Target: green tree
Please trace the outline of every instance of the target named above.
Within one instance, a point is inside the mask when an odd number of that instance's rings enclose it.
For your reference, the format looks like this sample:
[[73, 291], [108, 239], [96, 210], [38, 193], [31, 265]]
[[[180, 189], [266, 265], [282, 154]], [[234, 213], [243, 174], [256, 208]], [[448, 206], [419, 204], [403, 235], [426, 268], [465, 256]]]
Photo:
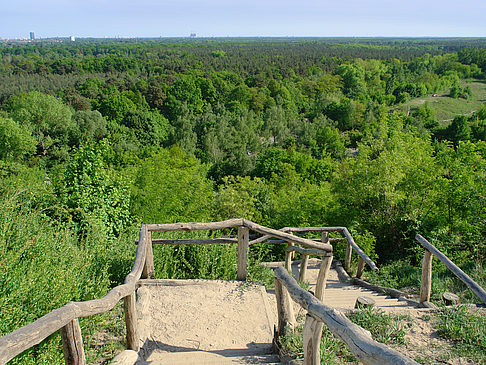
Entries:
[[100, 227], [108, 234], [117, 236], [122, 233], [131, 221], [130, 210], [130, 196], [128, 187], [119, 174], [109, 170], [105, 165], [103, 158], [104, 151], [110, 148], [106, 142], [87, 146], [81, 146], [72, 156], [64, 172], [61, 189], [64, 202], [70, 211], [73, 219], [81, 225], [86, 230], [93, 226]]
[[67, 145], [70, 132], [74, 126], [71, 109], [54, 97], [36, 91], [22, 94], [9, 100], [8, 108], [10, 117], [16, 121], [21, 125], [25, 125], [32, 130], [32, 134], [37, 141], [37, 153], [42, 156], [49, 154], [50, 156], [58, 157], [65, 156], [65, 150]]
[[27, 125], [20, 125], [10, 118], [0, 117], [0, 159], [11, 161], [18, 161], [23, 159], [23, 157], [35, 153], [36, 142], [32, 135]]

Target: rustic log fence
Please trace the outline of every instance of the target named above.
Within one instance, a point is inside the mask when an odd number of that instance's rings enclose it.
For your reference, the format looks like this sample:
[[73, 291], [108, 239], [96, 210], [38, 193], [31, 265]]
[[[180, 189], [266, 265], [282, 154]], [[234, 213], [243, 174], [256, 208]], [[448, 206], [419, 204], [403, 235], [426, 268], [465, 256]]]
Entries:
[[[280, 231], [292, 233], [317, 232], [321, 232], [321, 239], [312, 239], [315, 241], [319, 240], [324, 243], [337, 242], [344, 240], [346, 241], [346, 250], [344, 264], [345, 270], [349, 273], [351, 269], [351, 263], [353, 250], [357, 253], [359, 257], [357, 270], [356, 274], [356, 278], [360, 278], [364, 270], [365, 263], [369, 266], [371, 270], [377, 271], [378, 269], [376, 265], [363, 251], [355, 242], [352, 236], [346, 227], [286, 227], [281, 229]], [[329, 238], [329, 232], [341, 232], [344, 236], [344, 238]], [[303, 255], [300, 271], [306, 270], [307, 261], [308, 255]], [[286, 257], [286, 266], [289, 270], [288, 264], [291, 262], [293, 254], [289, 252]], [[303, 281], [300, 277], [299, 280]], [[291, 246], [294, 243], [290, 243]]]
[[445, 255], [423, 237], [419, 233], [415, 237], [417, 241], [423, 245], [426, 249], [422, 264], [422, 274], [420, 296], [420, 303], [428, 302], [430, 301], [432, 281], [432, 261], [434, 256], [444, 263], [447, 268], [462, 281], [486, 304], [486, 291], [473, 280], [458, 267]]
[[[137, 284], [140, 279], [154, 279], [153, 244], [169, 244], [173, 245], [186, 244], [238, 244], [237, 280], [246, 280], [247, 276], [249, 246], [258, 243], [287, 243], [286, 267], [290, 268], [291, 253], [298, 252], [303, 255], [300, 270], [300, 279], [305, 280], [309, 255], [314, 255], [323, 257], [317, 280], [316, 297], [323, 300], [326, 281], [332, 259], [333, 246], [330, 244], [343, 239], [329, 238], [328, 232], [341, 231], [347, 241], [346, 263], [349, 269], [352, 249], [356, 251], [363, 263], [367, 263], [374, 270], [377, 266], [368, 258], [356, 244], [345, 227], [329, 227], [286, 228], [279, 230], [265, 227], [244, 219], [231, 219], [219, 222], [198, 223], [148, 224], [141, 226], [134, 264], [130, 273], [126, 276], [124, 284], [113, 288], [103, 298], [82, 302], [71, 302], [49, 313], [35, 321], [0, 338], [0, 365], [5, 364], [24, 351], [38, 344], [56, 331], [61, 331], [65, 363], [69, 365], [82, 365], [86, 363], [81, 330], [77, 319], [109, 311], [123, 298], [124, 304], [127, 348], [138, 352], [140, 347], [135, 306]], [[181, 239], [152, 239], [152, 232], [211, 230], [220, 230], [238, 228], [237, 238]], [[291, 310], [291, 301], [287, 290], [281, 289], [278, 279], [276, 293], [280, 303], [287, 303], [283, 311], [285, 320], [281, 323], [293, 323], [294, 319]], [[312, 338], [315, 345], [319, 343], [322, 324], [310, 316], [306, 321], [308, 329], [306, 333]], [[320, 240], [303, 238], [293, 234], [293, 232], [322, 231], [322, 236]], [[250, 230], [263, 236], [250, 241]], [[285, 326], [278, 325], [282, 331]]]
[[409, 365], [418, 363], [394, 350], [373, 340], [370, 333], [352, 322], [343, 314], [323, 304], [318, 298], [325, 293], [316, 291], [316, 297], [300, 287], [295, 279], [284, 269], [280, 267], [275, 270], [275, 282], [277, 297], [278, 314], [279, 318], [277, 332], [280, 333], [285, 332], [285, 328], [292, 324], [288, 323], [290, 316], [288, 312], [290, 306], [282, 298], [289, 296], [308, 312], [303, 330], [304, 354], [304, 365], [320, 365], [320, 336], [323, 324], [326, 324], [332, 333], [345, 343], [356, 357], [364, 364], [383, 365]]

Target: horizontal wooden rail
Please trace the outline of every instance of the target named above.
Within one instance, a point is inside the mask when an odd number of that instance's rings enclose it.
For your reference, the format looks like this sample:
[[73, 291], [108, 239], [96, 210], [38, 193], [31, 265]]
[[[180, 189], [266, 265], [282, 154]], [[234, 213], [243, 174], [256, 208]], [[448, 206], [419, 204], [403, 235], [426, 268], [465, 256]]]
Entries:
[[315, 297], [307, 291], [301, 288], [293, 277], [292, 278], [284, 268], [278, 267], [275, 271], [276, 278], [288, 292], [293, 300], [306, 309], [309, 315], [315, 319], [326, 324], [331, 332], [345, 343], [356, 357], [365, 364], [376, 365], [417, 365], [418, 363], [400, 353], [399, 352], [373, 340], [370, 333], [352, 322], [342, 313], [331, 308], [323, 304]]
[[169, 244], [174, 245], [193, 244], [197, 245], [216, 244], [231, 244], [238, 243], [238, 238], [221, 238], [199, 239], [162, 239], [158, 238], [156, 239], [152, 239], [152, 244]]
[[150, 231], [182, 231], [205, 230], [216, 230], [221, 229], [232, 228], [236, 227], [243, 226], [243, 219], [238, 218], [217, 222], [196, 222], [182, 223], [160, 224], [148, 224], [146, 228]]
[[70, 324], [78, 318], [85, 317], [109, 311], [122, 299], [133, 294], [135, 289], [136, 282], [140, 279], [145, 262], [146, 250], [147, 248], [146, 229], [143, 225], [140, 231], [140, 240], [142, 244], [138, 245], [134, 264], [131, 271], [127, 276], [125, 280], [125, 284], [118, 286], [109, 291], [103, 298], [82, 302], [71, 302], [47, 314], [35, 321], [8, 334], [0, 338], [0, 364], [4, 364], [24, 351], [39, 343], [52, 334]]
[[315, 249], [305, 249], [298, 246], [288, 246], [286, 250], [287, 252], [294, 251], [298, 252], [304, 255], [308, 255], [323, 256], [329, 255], [329, 252], [321, 250]]
[[422, 281], [421, 290], [421, 296], [420, 301], [422, 302], [430, 300], [432, 268], [432, 258], [431, 253], [441, 261], [462, 281], [486, 304], [486, 291], [457, 266], [445, 255], [418, 233], [415, 237], [417, 241], [421, 243], [427, 250], [423, 263]]
[[310, 248], [314, 248], [332, 252], [333, 248], [332, 245], [325, 243], [317, 243], [312, 240], [296, 236], [289, 233], [286, 233], [280, 230], [277, 230], [259, 225], [250, 221], [243, 219], [243, 225], [248, 228], [259, 233], [273, 237], [279, 238], [287, 242], [292, 243], [297, 243], [305, 247]]

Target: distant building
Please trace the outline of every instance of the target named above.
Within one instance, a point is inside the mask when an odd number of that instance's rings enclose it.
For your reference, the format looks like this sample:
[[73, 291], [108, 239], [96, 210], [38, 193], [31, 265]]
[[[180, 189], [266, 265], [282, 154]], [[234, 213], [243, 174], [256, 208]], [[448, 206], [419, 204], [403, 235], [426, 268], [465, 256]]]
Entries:
[[191, 38], [195, 38], [196, 37], [196, 33], [191, 33], [190, 36]]
[[30, 40], [35, 40], [35, 36], [34, 32], [30, 32]]
[[75, 36], [70, 36], [70, 41], [74, 42], [75, 40]]

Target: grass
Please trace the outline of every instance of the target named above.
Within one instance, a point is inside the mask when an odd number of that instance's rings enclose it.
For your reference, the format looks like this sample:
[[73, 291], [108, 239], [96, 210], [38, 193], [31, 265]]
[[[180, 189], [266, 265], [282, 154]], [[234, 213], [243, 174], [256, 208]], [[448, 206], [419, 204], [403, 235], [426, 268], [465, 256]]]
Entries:
[[[403, 315], [387, 314], [381, 309], [377, 308], [367, 308], [348, 315], [350, 320], [371, 332], [373, 339], [379, 342], [387, 344], [403, 344], [405, 341], [405, 331], [412, 318]], [[330, 330], [324, 325], [320, 346], [321, 358], [321, 364], [343, 364], [358, 363], [358, 361], [344, 343], [332, 334]], [[298, 359], [303, 359], [303, 345], [302, 340], [303, 318], [294, 330], [289, 331], [287, 335], [280, 338], [280, 343], [283, 350]]]
[[469, 115], [480, 108], [481, 104], [486, 102], [486, 83], [479, 80], [474, 80], [470, 81], [462, 81], [463, 87], [468, 86], [472, 89], [472, 97], [468, 100], [463, 99], [461, 98], [455, 99], [448, 96], [449, 91], [439, 94], [436, 98], [430, 95], [419, 98], [412, 99], [406, 103], [393, 107], [393, 109], [407, 113], [409, 109], [411, 113], [419, 107], [427, 103], [431, 109], [435, 112], [436, 117], [442, 126], [447, 126], [449, 121], [451, 121], [456, 115]]
[[450, 308], [444, 308], [437, 312], [438, 322], [436, 328], [440, 336], [454, 341], [453, 352], [454, 354], [465, 357], [482, 364], [486, 364], [486, 316], [478, 311], [471, 310], [470, 306], [464, 305]]

